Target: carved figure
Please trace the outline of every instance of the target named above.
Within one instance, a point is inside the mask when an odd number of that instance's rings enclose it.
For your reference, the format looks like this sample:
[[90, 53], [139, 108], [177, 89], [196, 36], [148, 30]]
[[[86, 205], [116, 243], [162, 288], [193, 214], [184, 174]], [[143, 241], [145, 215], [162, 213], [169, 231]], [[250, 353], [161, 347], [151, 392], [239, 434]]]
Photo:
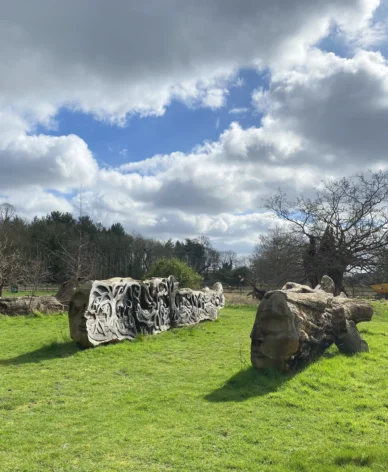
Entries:
[[346, 353], [354, 353], [368, 350], [368, 345], [361, 337], [356, 326], [359, 322], [370, 321], [374, 311], [367, 301], [349, 299], [343, 296], [335, 297], [331, 294], [332, 285], [326, 276], [322, 284], [316, 289], [293, 283], [288, 283], [280, 290], [267, 292], [258, 307], [255, 321], [251, 334], [251, 361], [253, 366], [258, 368], [277, 367], [284, 369], [297, 366], [313, 359], [322, 354], [326, 348], [335, 343], [340, 351]]
[[139, 281], [129, 278], [116, 278], [100, 281], [91, 281], [82, 285], [74, 292], [69, 305], [69, 317], [70, 333], [73, 340], [84, 347], [91, 347], [111, 342], [134, 339], [139, 333], [146, 334], [155, 334], [176, 327], [194, 324], [204, 320], [215, 320], [218, 315], [218, 310], [222, 308], [225, 302], [222, 285], [217, 282], [212, 290], [196, 291], [189, 289], [179, 289], [179, 285], [171, 275], [167, 278], [153, 278], [149, 280]]

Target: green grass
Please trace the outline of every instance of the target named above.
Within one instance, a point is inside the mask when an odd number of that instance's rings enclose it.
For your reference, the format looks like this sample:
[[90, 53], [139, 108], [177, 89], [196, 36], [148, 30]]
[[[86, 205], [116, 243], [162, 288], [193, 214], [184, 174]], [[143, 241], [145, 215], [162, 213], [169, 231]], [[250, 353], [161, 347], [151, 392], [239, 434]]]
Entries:
[[372, 351], [351, 357], [340, 355], [334, 346], [322, 359], [295, 375], [272, 372], [259, 373], [251, 369], [249, 359], [250, 333], [255, 313], [254, 307], [225, 308], [221, 313], [219, 321], [140, 338], [136, 341], [79, 351], [68, 337], [67, 316], [23, 317], [0, 317], [0, 472], [83, 471], [245, 471], [388, 471], [388, 305], [376, 303], [376, 313], [372, 321], [359, 326]]
[[31, 296], [49, 296], [54, 295], [58, 292], [54, 291], [20, 291], [16, 293], [12, 293], [12, 292], [7, 290], [3, 290], [2, 298], [14, 297]]

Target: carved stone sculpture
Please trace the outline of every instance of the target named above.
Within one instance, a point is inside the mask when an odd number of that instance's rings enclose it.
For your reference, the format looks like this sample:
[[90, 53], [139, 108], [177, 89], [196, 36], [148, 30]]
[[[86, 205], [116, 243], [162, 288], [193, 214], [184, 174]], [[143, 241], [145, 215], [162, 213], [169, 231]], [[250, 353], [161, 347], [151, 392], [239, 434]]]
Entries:
[[205, 320], [215, 320], [218, 315], [218, 310], [224, 306], [224, 297], [222, 285], [218, 282], [214, 285], [213, 290], [199, 291], [184, 288], [180, 289], [173, 276], [166, 278], [153, 278], [149, 280], [139, 281], [129, 278], [116, 278], [100, 281], [91, 281], [82, 285], [74, 292], [69, 305], [69, 317], [70, 333], [73, 340], [84, 347], [91, 347], [111, 342], [134, 339], [139, 333], [146, 334], [155, 334], [171, 328], [195, 324]]
[[371, 320], [374, 311], [368, 302], [340, 297], [336, 297], [321, 288], [324, 284], [330, 291], [330, 283], [326, 278], [325, 283], [316, 289], [293, 283], [288, 283], [280, 290], [271, 291], [266, 293], [258, 308], [254, 325], [251, 334], [251, 361], [253, 366], [257, 368], [277, 367], [283, 369], [293, 368], [312, 360], [323, 353], [326, 348], [335, 343], [341, 352], [352, 353], [369, 350], [366, 342], [362, 340], [356, 326], [357, 323]]

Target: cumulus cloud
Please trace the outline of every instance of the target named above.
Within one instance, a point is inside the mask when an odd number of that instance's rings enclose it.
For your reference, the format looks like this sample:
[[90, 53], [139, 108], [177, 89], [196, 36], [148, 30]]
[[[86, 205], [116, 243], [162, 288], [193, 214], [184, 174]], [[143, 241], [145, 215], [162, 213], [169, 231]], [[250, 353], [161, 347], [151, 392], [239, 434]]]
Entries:
[[360, 165], [377, 163], [385, 159], [388, 142], [388, 136], [385, 130], [388, 117], [388, 63], [380, 52], [358, 51], [353, 58], [347, 59], [317, 50], [311, 50], [303, 66], [290, 70], [281, 71], [273, 75], [270, 89], [267, 94], [268, 113], [263, 122], [264, 128], [276, 130], [286, 130], [300, 137], [302, 150], [297, 157], [299, 163], [308, 163], [313, 159], [322, 161], [322, 165], [335, 161], [337, 168], [347, 166], [355, 168]]
[[378, 0], [316, 0], [313, 4], [308, 0], [236, 1], [226, 0], [183, 2], [179, 0], [107, 3], [103, 0], [72, 0], [56, 2], [41, 0], [37, 4], [20, 0], [9, 1], [1, 0], [0, 57], [3, 66], [0, 78], [0, 102], [11, 103], [23, 112], [27, 110], [39, 120], [47, 119], [62, 105], [92, 113], [99, 118], [122, 122], [128, 113], [151, 114], [160, 115], [172, 99], [193, 100], [213, 108], [223, 105], [225, 94], [225, 81], [232, 80], [236, 71], [243, 66], [261, 66], [300, 62], [309, 46], [325, 35], [332, 21], [340, 22], [342, 29], [355, 31], [364, 27], [378, 4]]
[[[96, 220], [109, 224], [119, 220], [130, 230], [158, 237], [183, 237], [207, 234], [219, 245], [229, 243], [238, 249], [254, 241], [259, 233], [276, 222], [263, 208], [263, 199], [280, 185], [292, 194], [302, 191], [307, 192], [323, 178], [384, 165], [387, 145], [388, 65], [381, 52], [361, 50], [382, 40], [386, 30], [372, 17], [379, 0], [284, 0], [236, 1], [226, 0], [183, 2], [179, 0], [109, 3], [102, 0], [56, 2], [40, 0], [36, 3], [0, 0], [0, 60], [3, 66], [0, 78], [0, 186], [2, 198], [15, 203], [22, 215], [42, 214], [51, 210], [70, 211], [76, 205], [63, 194], [84, 186], [84, 209]], [[38, 127], [55, 128], [56, 113], [63, 107], [81, 111], [120, 126], [125, 125], [128, 115], [162, 115], [173, 100], [178, 100], [190, 107], [205, 107], [215, 110], [227, 106], [230, 87], [243, 87], [238, 71], [245, 67], [270, 69], [270, 87], [252, 91], [252, 105], [262, 116], [255, 126], [244, 128], [236, 121], [222, 131], [217, 141], [200, 144], [190, 153], [177, 152], [123, 165], [117, 168], [99, 168], [86, 142], [77, 136], [51, 136], [37, 133]], [[333, 24], [354, 46], [355, 56], [345, 59], [312, 47], [329, 32]], [[241, 106], [228, 111], [236, 120], [249, 110]], [[23, 192], [30, 196], [23, 201]]]
[[91, 185], [98, 170], [97, 165], [84, 141], [74, 135], [56, 137], [43, 135], [31, 136], [22, 134], [14, 137], [12, 141], [0, 143], [0, 161], [1, 165], [0, 180], [0, 185], [3, 190], [12, 189], [16, 187], [21, 187], [31, 182], [46, 188], [64, 191], [69, 191], [82, 185]]
[[[246, 225], [246, 221], [263, 221], [259, 211], [263, 206], [263, 198], [274, 192], [279, 185], [292, 194], [309, 191], [324, 179], [384, 166], [388, 137], [384, 132], [388, 105], [388, 66], [381, 54], [373, 52], [359, 52], [351, 59], [340, 58], [331, 53], [311, 50], [304, 65], [275, 73], [266, 97], [268, 105], [261, 127], [242, 128], [236, 121], [224, 132], [216, 142], [206, 143], [190, 154], [176, 153], [169, 155], [159, 155], [143, 161], [124, 165], [118, 170], [119, 181], [115, 181], [115, 190], [131, 195], [136, 194], [136, 201], [144, 204], [142, 211], [155, 215], [151, 226], [144, 226], [144, 231], [167, 232], [168, 224], [177, 234], [193, 231], [188, 222], [195, 222], [197, 234], [201, 229], [216, 239], [222, 237], [230, 240], [239, 234], [232, 226], [239, 225], [251, 239], [260, 226]], [[106, 171], [107, 182], [112, 172]], [[222, 232], [222, 221], [227, 230]], [[134, 181], [139, 183], [135, 191]], [[170, 223], [174, 214], [174, 225]]]
[[21, 189], [13, 189], [8, 196], [0, 195], [0, 204], [11, 202], [15, 208], [19, 216], [31, 220], [34, 216], [42, 217], [53, 211], [68, 212], [74, 212], [74, 206], [63, 196], [54, 194], [48, 191], [44, 191], [41, 187], [34, 185], [28, 185]]

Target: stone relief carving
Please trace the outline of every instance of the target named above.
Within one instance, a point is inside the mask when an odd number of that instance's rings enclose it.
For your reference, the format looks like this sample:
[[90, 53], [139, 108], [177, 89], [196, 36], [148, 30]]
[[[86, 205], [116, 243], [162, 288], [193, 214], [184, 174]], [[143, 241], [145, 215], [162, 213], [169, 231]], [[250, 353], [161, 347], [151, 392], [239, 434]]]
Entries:
[[171, 328], [195, 324], [205, 320], [215, 320], [218, 315], [218, 310], [222, 308], [225, 302], [222, 285], [216, 282], [212, 290], [197, 291], [185, 288], [181, 289], [173, 276], [166, 278], [153, 278], [149, 280], [139, 281], [129, 278], [116, 278], [99, 281], [88, 282], [79, 287], [72, 296], [69, 307], [69, 316], [70, 334], [74, 341], [85, 347], [90, 347], [111, 342], [134, 339], [138, 334], [155, 334]]

